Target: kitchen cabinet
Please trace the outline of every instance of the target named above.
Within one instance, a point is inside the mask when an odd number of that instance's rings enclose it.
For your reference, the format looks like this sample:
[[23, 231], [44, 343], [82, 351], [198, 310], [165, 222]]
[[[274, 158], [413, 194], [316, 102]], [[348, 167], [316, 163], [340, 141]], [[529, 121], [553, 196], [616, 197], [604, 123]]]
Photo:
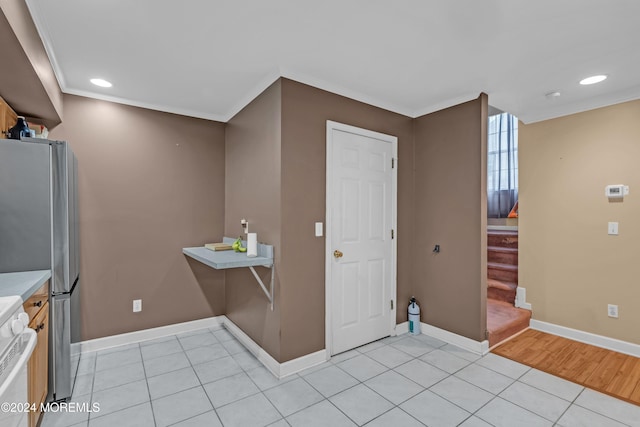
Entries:
[[8, 130], [16, 124], [17, 120], [17, 115], [9, 105], [0, 96], [0, 138], [7, 138]]
[[40, 409], [46, 398], [48, 390], [48, 352], [49, 318], [49, 305], [48, 301], [49, 293], [49, 282], [47, 281], [44, 285], [35, 292], [23, 305], [25, 311], [29, 316], [30, 320], [29, 327], [36, 331], [37, 335], [37, 342], [28, 364], [28, 399], [32, 409], [36, 409], [29, 412], [29, 427], [36, 427], [42, 414]]

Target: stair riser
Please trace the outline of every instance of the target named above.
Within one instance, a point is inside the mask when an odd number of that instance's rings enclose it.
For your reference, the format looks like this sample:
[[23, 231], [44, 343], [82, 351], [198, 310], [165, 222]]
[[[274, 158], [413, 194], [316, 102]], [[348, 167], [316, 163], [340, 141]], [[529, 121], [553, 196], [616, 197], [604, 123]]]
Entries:
[[517, 271], [506, 270], [490, 267], [488, 267], [488, 278], [503, 281], [517, 283], [518, 281], [518, 275]]
[[487, 239], [487, 245], [490, 246], [502, 247], [513, 248], [518, 248], [518, 235], [508, 235], [492, 234], [488, 234]]
[[488, 253], [488, 262], [493, 262], [512, 265], [518, 266], [518, 252], [504, 252], [489, 250]]
[[489, 333], [489, 348], [501, 342], [523, 330], [530, 326], [530, 321], [531, 320], [527, 319], [513, 324], [508, 328], [497, 333]]
[[516, 304], [515, 303], [516, 292], [508, 290], [491, 287], [488, 287], [487, 292], [487, 297], [495, 300], [507, 302], [512, 304]]
[[491, 299], [487, 299], [487, 328], [489, 332], [489, 343], [490, 347], [498, 343], [529, 326], [531, 315], [531, 311], [513, 307], [510, 303], [502, 302]]

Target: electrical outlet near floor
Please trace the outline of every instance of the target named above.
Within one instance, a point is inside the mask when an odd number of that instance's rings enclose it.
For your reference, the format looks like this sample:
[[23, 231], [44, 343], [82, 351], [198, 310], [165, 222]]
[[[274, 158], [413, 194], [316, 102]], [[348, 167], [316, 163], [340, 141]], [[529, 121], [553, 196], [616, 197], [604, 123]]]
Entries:
[[133, 300], [133, 312], [141, 312], [142, 310], [142, 300], [140, 299], [136, 299], [138, 300]]
[[608, 304], [608, 316], [612, 318], [618, 318], [618, 305]]

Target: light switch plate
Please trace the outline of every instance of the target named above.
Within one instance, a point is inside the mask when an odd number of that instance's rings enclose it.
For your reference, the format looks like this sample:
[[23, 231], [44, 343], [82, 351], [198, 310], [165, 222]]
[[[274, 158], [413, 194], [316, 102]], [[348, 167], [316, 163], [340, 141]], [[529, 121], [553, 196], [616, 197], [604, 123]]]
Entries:
[[321, 222], [316, 222], [315, 225], [315, 235], [316, 237], [320, 237], [323, 236], [323, 223]]
[[618, 235], [618, 222], [609, 222], [608, 225], [608, 234], [611, 235]]

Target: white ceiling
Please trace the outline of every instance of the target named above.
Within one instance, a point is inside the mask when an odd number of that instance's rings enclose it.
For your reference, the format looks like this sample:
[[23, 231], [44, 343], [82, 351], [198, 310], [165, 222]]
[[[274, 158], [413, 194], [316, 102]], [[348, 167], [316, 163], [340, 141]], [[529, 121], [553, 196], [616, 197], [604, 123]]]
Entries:
[[[280, 75], [412, 117], [476, 98], [480, 92], [488, 93], [490, 105], [516, 115], [526, 123], [640, 98], [640, 0], [456, 0], [326, 0], [320, 1], [274, 0], [26, 0], [64, 92], [214, 120], [227, 121]], [[579, 79], [596, 74], [608, 74], [606, 82], [591, 86], [579, 86]], [[97, 76], [113, 82], [112, 89], [98, 88], [88, 81]], [[561, 97], [549, 101], [544, 94], [560, 90]]]

